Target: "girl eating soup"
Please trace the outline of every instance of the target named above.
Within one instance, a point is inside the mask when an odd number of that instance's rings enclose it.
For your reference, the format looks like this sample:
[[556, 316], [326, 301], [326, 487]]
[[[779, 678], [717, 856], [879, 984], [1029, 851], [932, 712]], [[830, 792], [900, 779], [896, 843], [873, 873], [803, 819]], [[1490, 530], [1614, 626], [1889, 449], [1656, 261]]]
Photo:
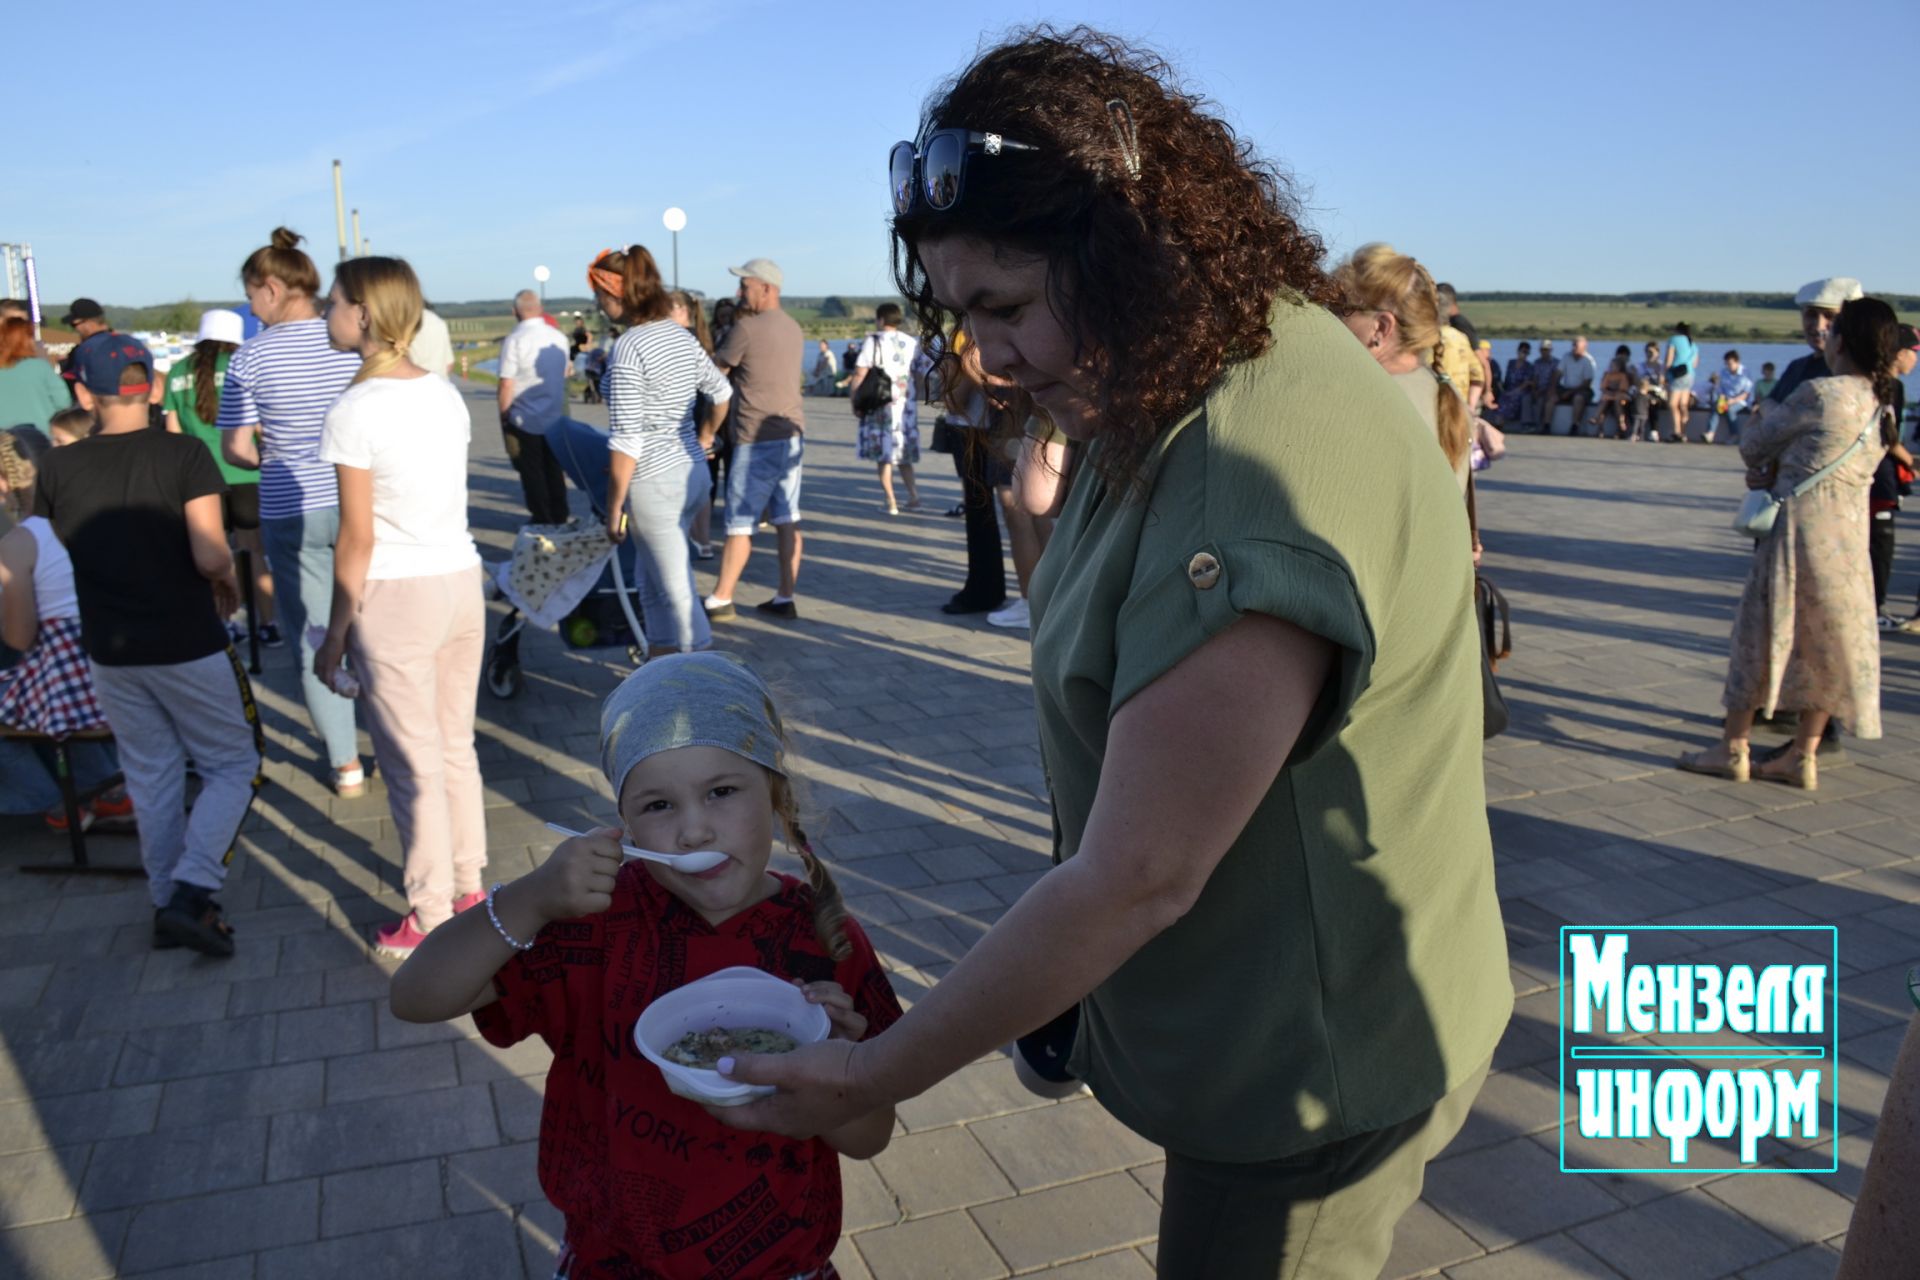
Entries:
[[[536, 871], [488, 891], [487, 908], [458, 915], [426, 938], [393, 978], [392, 1009], [405, 1021], [443, 1021], [471, 1012], [487, 1041], [504, 1048], [536, 1033], [553, 1049], [538, 1147], [540, 1185], [567, 1221], [557, 1277], [726, 1275], [829, 1280], [841, 1221], [838, 1155], [869, 1159], [887, 1146], [895, 1117], [882, 1106], [814, 1138], [799, 1140], [733, 1129], [669, 1090], [660, 1072], [633, 1048], [633, 1024], [653, 999], [718, 970], [745, 964], [790, 980], [827, 1013], [834, 1038], [858, 1041], [891, 1025], [902, 1013], [870, 944], [799, 826], [781, 721], [766, 687], [744, 663], [702, 651], [658, 658], [635, 671], [609, 698], [602, 712], [601, 757], [624, 823], [563, 841]], [[622, 840], [663, 852], [722, 851], [728, 860], [697, 875], [622, 856]], [[776, 825], [806, 866], [807, 882], [768, 870]]]

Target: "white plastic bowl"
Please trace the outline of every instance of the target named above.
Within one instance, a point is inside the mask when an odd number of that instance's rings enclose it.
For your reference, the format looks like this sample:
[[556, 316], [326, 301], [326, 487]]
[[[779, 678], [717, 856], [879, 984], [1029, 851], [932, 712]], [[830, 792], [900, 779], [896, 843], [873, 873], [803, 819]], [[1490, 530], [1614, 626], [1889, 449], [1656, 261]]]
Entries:
[[733, 1106], [776, 1092], [773, 1087], [735, 1083], [713, 1070], [685, 1066], [667, 1059], [663, 1052], [688, 1033], [716, 1028], [764, 1028], [784, 1032], [800, 1044], [824, 1041], [832, 1029], [824, 1008], [809, 1002], [794, 984], [755, 968], [740, 966], [721, 970], [660, 996], [641, 1013], [632, 1032], [636, 1048], [661, 1071], [672, 1093], [706, 1105]]

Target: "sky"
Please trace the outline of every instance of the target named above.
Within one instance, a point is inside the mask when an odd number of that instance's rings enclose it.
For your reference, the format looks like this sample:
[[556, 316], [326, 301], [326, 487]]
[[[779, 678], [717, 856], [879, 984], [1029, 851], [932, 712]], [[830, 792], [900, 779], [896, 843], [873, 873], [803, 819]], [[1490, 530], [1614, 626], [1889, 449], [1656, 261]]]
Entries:
[[505, 298], [548, 265], [555, 296], [583, 294], [585, 266], [601, 248], [641, 241], [671, 270], [664, 209], [681, 206], [680, 282], [713, 293], [733, 291], [725, 267], [759, 255], [779, 262], [793, 296], [888, 294], [885, 153], [914, 130], [923, 98], [981, 47], [1020, 22], [1081, 20], [1156, 46], [1244, 137], [1295, 175], [1311, 224], [1335, 253], [1387, 239], [1466, 291], [1791, 290], [1819, 275], [1857, 275], [1870, 289], [1920, 294], [1920, 242], [1904, 226], [1920, 203], [1912, 97], [1903, 92], [1918, 13], [1907, 0], [1719, 6], [1318, 3], [1272, 0], [1088, 3], [1069, 10], [998, 3], [823, 6], [768, 0], [477, 0], [456, 6], [348, 0], [245, 5], [184, 0], [149, 28], [78, 50], [66, 5], [23, 5], [7, 21], [30, 101], [48, 105], [38, 127], [14, 131], [0, 179], [0, 241], [31, 243], [49, 315], [80, 294], [123, 305], [238, 297], [237, 266], [280, 223], [305, 234], [322, 269], [337, 256], [330, 166], [337, 157], [371, 252], [408, 257], [432, 299]]

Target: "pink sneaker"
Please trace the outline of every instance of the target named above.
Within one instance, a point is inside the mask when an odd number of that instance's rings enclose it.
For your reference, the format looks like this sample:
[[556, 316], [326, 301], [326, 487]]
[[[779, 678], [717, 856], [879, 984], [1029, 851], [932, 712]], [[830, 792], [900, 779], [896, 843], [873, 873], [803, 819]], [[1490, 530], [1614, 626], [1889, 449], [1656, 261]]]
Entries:
[[406, 916], [376, 931], [374, 940], [376, 953], [388, 957], [403, 958], [410, 956], [420, 943], [425, 940], [426, 933], [418, 927], [417, 916], [410, 911]]
[[476, 891], [456, 898], [453, 903], [453, 913], [457, 915], [475, 906], [481, 905], [486, 901], [487, 895], [484, 891]]

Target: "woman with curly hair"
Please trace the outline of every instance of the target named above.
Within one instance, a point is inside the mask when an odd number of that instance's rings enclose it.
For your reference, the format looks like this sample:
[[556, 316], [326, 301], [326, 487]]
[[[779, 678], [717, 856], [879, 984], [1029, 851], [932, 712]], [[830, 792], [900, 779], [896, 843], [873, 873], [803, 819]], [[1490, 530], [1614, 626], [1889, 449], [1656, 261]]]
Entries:
[[1285, 182], [1153, 56], [1095, 31], [1041, 28], [986, 51], [931, 99], [916, 139], [892, 155], [895, 277], [929, 337], [965, 327], [990, 373], [1013, 379], [1084, 452], [1033, 584], [1033, 677], [1054, 820], [1056, 863], [895, 1027], [861, 1044], [825, 1044], [729, 1064], [734, 1078], [777, 1085], [781, 1092], [728, 1113], [732, 1124], [793, 1134], [822, 1132], [884, 1099], [906, 1099], [1015, 1037], [1029, 1074], [1090, 1089], [1124, 1124], [1168, 1149], [1158, 1264], [1162, 1277], [1374, 1276], [1388, 1256], [1395, 1222], [1420, 1193], [1425, 1165], [1461, 1126], [1512, 1008], [1485, 808], [1480, 663], [1470, 616], [1472, 578], [1465, 507], [1426, 423], [1333, 314], [1321, 243], [1302, 226]]

